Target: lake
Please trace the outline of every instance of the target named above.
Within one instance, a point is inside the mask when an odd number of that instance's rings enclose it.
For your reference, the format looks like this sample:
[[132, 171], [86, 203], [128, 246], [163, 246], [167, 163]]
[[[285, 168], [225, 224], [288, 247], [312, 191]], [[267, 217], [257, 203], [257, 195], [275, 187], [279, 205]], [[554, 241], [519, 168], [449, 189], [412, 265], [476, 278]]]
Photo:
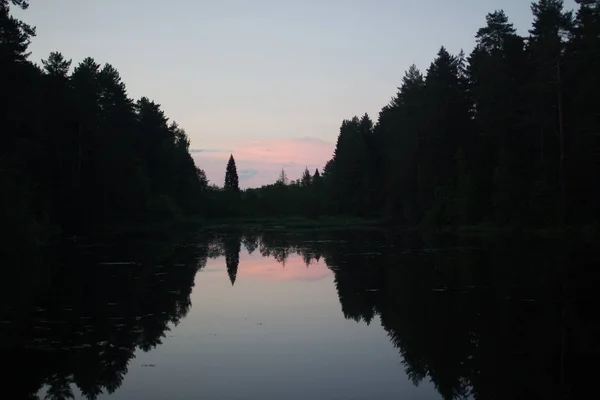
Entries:
[[361, 399], [517, 399], [580, 398], [596, 379], [600, 326], [594, 293], [600, 276], [598, 251], [591, 245], [525, 238], [469, 238], [446, 235], [425, 236], [377, 230], [292, 232], [278, 231], [185, 232], [69, 241], [40, 255], [23, 254], [5, 261], [0, 308], [0, 355], [4, 365], [2, 398], [55, 399]]

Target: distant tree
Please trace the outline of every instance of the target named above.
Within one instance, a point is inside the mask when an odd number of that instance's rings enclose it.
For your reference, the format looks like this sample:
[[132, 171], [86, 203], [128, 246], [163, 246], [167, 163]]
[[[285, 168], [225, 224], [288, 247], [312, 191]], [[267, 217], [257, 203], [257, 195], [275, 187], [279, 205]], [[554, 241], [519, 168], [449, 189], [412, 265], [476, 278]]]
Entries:
[[285, 186], [286, 185], [289, 183], [287, 175], [283, 167], [276, 182], [276, 184], [283, 185]]
[[225, 191], [238, 194], [240, 193], [239, 182], [236, 165], [233, 155], [231, 153], [226, 169], [225, 182], [224, 187]]
[[308, 168], [305, 168], [301, 180], [301, 186], [306, 187], [308, 187], [312, 182], [312, 178]]
[[196, 172], [198, 180], [203, 191], [208, 189], [208, 179], [207, 179], [205, 171], [197, 167], [196, 168]]
[[315, 171], [314, 175], [313, 176], [313, 182], [315, 182], [321, 179], [321, 177], [318, 167]]

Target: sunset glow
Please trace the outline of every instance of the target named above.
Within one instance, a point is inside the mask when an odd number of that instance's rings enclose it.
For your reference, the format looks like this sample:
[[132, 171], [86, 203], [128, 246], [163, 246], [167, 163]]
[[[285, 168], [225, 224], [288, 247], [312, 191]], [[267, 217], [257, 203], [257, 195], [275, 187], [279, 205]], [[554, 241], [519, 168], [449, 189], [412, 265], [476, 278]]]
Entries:
[[241, 280], [250, 279], [265, 281], [292, 281], [313, 282], [318, 281], [330, 275], [331, 271], [327, 267], [323, 261], [317, 262], [313, 260], [311, 264], [307, 267], [301, 256], [294, 254], [289, 256], [286, 260], [285, 265], [278, 262], [272, 257], [262, 257], [258, 251], [250, 255], [243, 257], [238, 269], [237, 278]]
[[285, 170], [289, 179], [298, 179], [307, 166], [312, 174], [317, 168], [321, 171], [325, 164], [332, 156], [334, 144], [315, 138], [306, 137], [295, 139], [272, 139], [243, 143], [230, 149], [198, 149], [193, 151], [193, 156], [196, 163], [200, 168], [204, 169], [211, 184], [222, 185], [224, 177], [226, 164], [230, 154], [235, 157], [241, 188], [256, 187], [275, 182], [282, 168]]

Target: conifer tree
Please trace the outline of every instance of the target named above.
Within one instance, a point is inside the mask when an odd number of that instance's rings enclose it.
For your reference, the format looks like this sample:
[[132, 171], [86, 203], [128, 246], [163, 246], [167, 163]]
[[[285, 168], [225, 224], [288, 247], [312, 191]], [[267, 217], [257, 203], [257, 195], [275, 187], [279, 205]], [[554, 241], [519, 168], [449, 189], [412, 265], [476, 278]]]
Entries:
[[231, 153], [229, 160], [227, 164], [225, 178], [225, 183], [224, 188], [226, 192], [234, 193], [236, 194], [240, 193], [239, 182], [236, 165], [233, 155]]

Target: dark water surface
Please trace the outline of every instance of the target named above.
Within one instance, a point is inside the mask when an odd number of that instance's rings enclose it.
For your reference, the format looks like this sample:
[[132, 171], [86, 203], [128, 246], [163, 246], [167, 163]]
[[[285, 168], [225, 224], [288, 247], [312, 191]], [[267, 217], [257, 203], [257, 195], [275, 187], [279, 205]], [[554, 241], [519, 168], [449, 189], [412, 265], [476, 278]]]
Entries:
[[447, 236], [420, 237], [365, 230], [354, 232], [230, 232], [76, 241], [36, 257], [27, 254], [4, 265], [0, 310], [1, 398], [58, 399], [377, 399], [565, 399], [589, 397], [600, 350], [600, 317], [594, 298], [600, 275], [597, 251], [590, 245], [526, 239], [470, 239]]

